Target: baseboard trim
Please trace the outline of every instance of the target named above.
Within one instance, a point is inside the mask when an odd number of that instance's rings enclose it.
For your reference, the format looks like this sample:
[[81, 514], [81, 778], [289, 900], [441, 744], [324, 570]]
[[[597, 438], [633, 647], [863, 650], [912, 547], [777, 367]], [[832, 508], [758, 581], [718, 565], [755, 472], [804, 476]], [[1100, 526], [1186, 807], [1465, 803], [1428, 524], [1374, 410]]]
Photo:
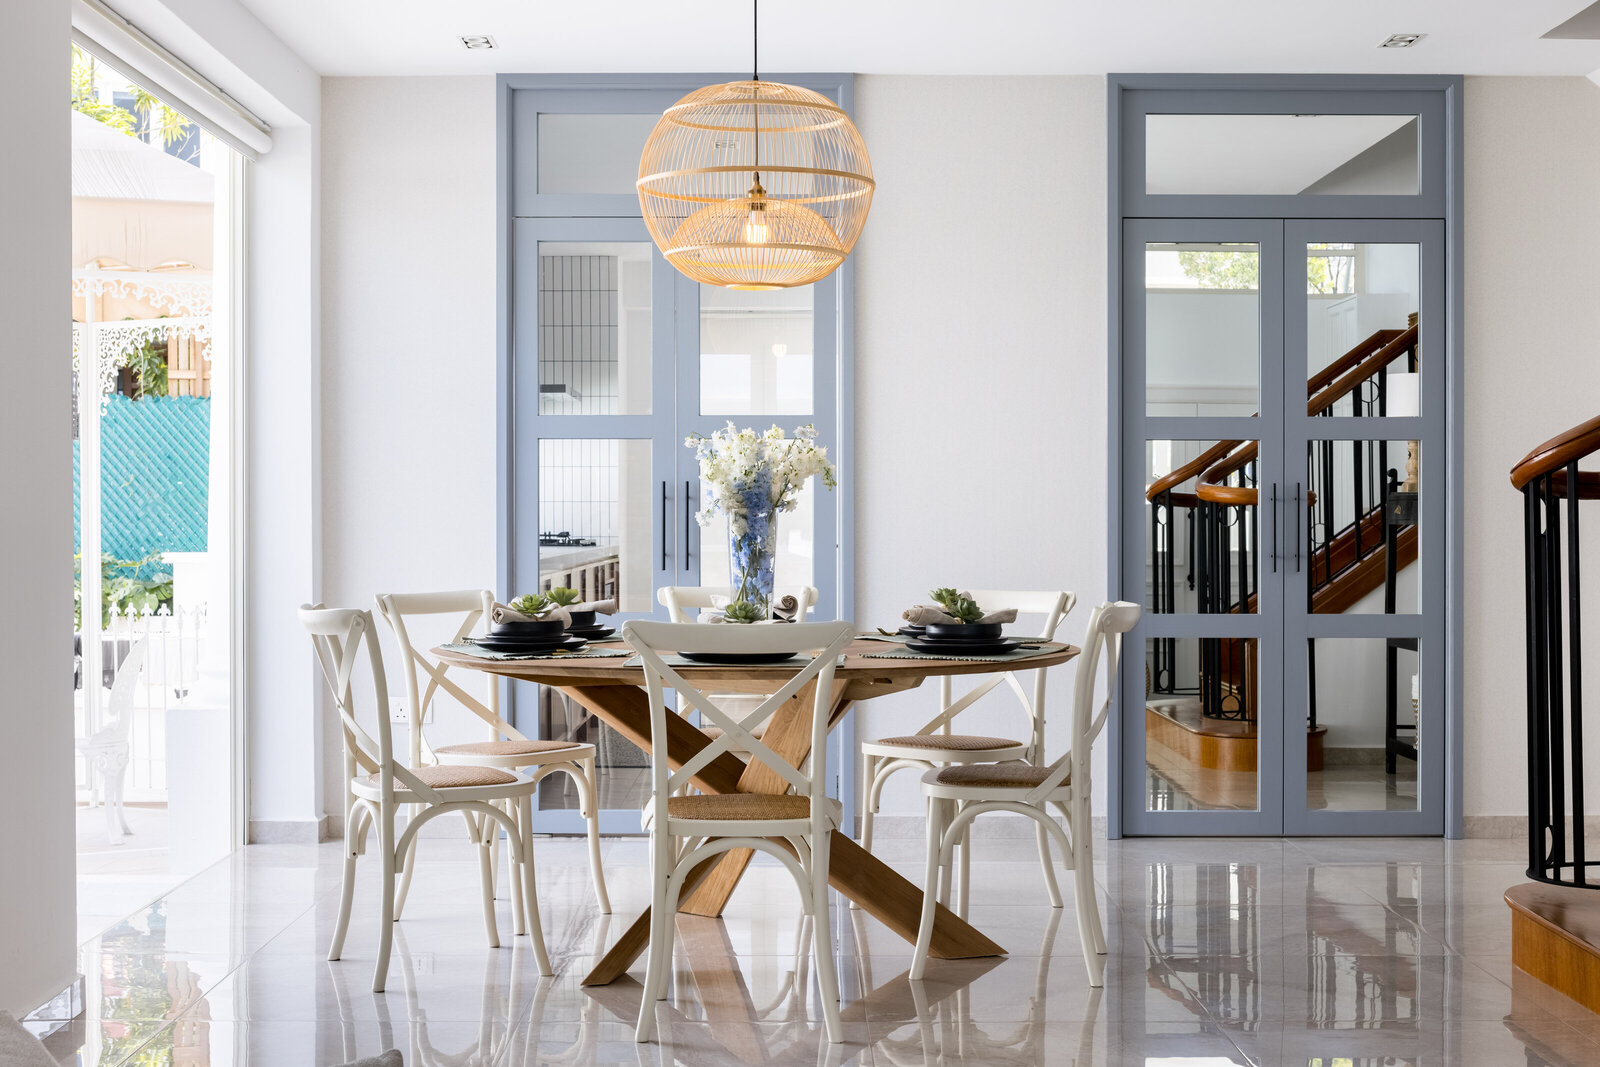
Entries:
[[42, 1041], [62, 1030], [81, 1018], [85, 1010], [86, 991], [85, 978], [82, 974], [76, 974], [62, 990], [22, 1018], [20, 1022], [27, 1031]]
[[[1467, 838], [1506, 839], [1526, 838], [1528, 834], [1528, 817], [1524, 815], [1469, 816], [1463, 816], [1463, 836]], [[1584, 821], [1586, 838], [1590, 841], [1600, 839], [1600, 816], [1589, 816]]]
[[319, 820], [250, 820], [248, 838], [249, 844], [313, 844], [332, 839], [330, 817], [326, 816]]

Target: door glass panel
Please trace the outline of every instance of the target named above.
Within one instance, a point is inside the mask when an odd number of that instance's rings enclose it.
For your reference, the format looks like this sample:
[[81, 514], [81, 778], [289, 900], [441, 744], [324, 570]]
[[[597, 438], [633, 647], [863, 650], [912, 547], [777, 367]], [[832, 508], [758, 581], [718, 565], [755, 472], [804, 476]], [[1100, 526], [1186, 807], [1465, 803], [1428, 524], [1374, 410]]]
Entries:
[[[814, 584], [814, 567], [816, 479], [812, 478], [801, 488], [794, 511], [779, 513], [774, 520], [778, 530], [779, 548], [775, 564], [775, 593], [781, 595]], [[734, 585], [729, 573], [729, 550], [726, 518], [718, 515], [701, 533], [700, 583], [713, 586]]]
[[1147, 243], [1145, 257], [1145, 357], [1147, 414], [1154, 416], [1250, 416], [1259, 410], [1261, 333], [1260, 252], [1256, 244], [1184, 243]]
[[1420, 248], [1417, 244], [1315, 243], [1305, 245], [1309, 414], [1331, 416], [1415, 416], [1420, 414]]
[[621, 612], [648, 612], [653, 608], [652, 561], [653, 552], [651, 442], [647, 439], [546, 439], [539, 441], [540, 588], [566, 587], [577, 590], [584, 600], [616, 597]]
[[1258, 641], [1253, 638], [1225, 637], [1193, 638], [1148, 638], [1145, 731], [1145, 774], [1147, 810], [1256, 810], [1259, 806], [1257, 789]]
[[1146, 565], [1145, 606], [1154, 613], [1232, 614], [1257, 612], [1263, 565], [1257, 484], [1258, 442], [1230, 442], [1153, 440], [1146, 442], [1145, 519]]
[[707, 415], [805, 415], [813, 412], [813, 286], [761, 292], [741, 291], [704, 285], [700, 286], [700, 413]]
[[1240, 195], [1417, 195], [1419, 170], [1416, 115], [1152, 114], [1146, 116], [1146, 194]]
[[649, 414], [651, 410], [652, 327], [651, 304], [651, 244], [647, 242], [542, 242], [539, 246], [539, 298], [538, 321], [539, 411], [541, 415]]
[[596, 194], [635, 195], [641, 151], [660, 118], [660, 114], [569, 114], [543, 113], [538, 116], [538, 191], [542, 194]]
[[1370, 811], [1414, 811], [1418, 809], [1417, 747], [1440, 739], [1421, 737], [1417, 725], [1422, 704], [1418, 643], [1416, 638], [1316, 638], [1308, 641], [1308, 699], [1312, 733], [1308, 749], [1307, 808], [1315, 810]]
[[1310, 611], [1315, 614], [1417, 614], [1420, 610], [1420, 442], [1369, 440], [1314, 440], [1308, 443], [1307, 494], [1299, 506], [1305, 510], [1294, 529], [1305, 531], [1305, 587]]

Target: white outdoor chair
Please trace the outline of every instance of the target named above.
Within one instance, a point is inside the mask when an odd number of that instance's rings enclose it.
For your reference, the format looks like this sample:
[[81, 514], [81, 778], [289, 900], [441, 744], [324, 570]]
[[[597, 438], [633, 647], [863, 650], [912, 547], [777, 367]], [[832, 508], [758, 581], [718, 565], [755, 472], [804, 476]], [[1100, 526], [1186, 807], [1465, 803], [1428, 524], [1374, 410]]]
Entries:
[[[836, 658], [854, 639], [853, 625], [844, 621], [773, 626], [675, 624], [634, 620], [624, 624], [623, 635], [640, 655], [648, 686], [652, 736], [665, 737], [667, 725], [666, 687], [677, 690], [682, 700], [698, 709], [705, 721], [720, 726], [724, 732], [674, 772], [664, 745], [651, 746], [652, 795], [641, 818], [651, 844], [652, 905], [649, 956], [635, 1040], [649, 1041], [655, 1029], [655, 1002], [666, 999], [675, 917], [681, 885], [689, 872], [709, 857], [738, 848], [756, 849], [775, 856], [795, 878], [805, 913], [812, 917], [812, 946], [828, 1040], [836, 1044], [843, 1039], [828, 903], [829, 835], [840, 826], [841, 805], [826, 796], [828, 719], [832, 706]], [[808, 653], [816, 656], [751, 713], [735, 719], [662, 659], [662, 651], [722, 653]], [[736, 743], [789, 783], [792, 793], [675, 795], [675, 790]], [[773, 751], [751, 732], [815, 679], [809, 756], [799, 768]], [[768, 838], [783, 838], [794, 851], [790, 851]]]
[[[1137, 622], [1142, 611], [1136, 603], [1104, 603], [1093, 612], [1077, 665], [1070, 750], [1048, 767], [1022, 762], [954, 765], [925, 772], [921, 783], [928, 801], [927, 844], [923, 908], [910, 976], [914, 981], [923, 978], [931, 942], [935, 900], [948, 886], [954, 844], [964, 839], [971, 822], [980, 815], [994, 811], [1014, 812], [1031, 818], [1060, 845], [1067, 865], [1074, 873], [1077, 922], [1091, 986], [1103, 986], [1105, 938], [1094, 887], [1091, 812], [1091, 755], [1093, 744], [1104, 725], [1115, 688], [1122, 638]], [[1096, 712], [1094, 702], [1097, 670], [1104, 652], [1108, 693]], [[1065, 832], [1049, 813], [1051, 804], [1067, 818]], [[1052, 897], [1053, 907], [1062, 907], [1059, 897]]]
[[[459, 642], [486, 621], [495, 598], [489, 590], [463, 590], [450, 592], [382, 595], [377, 598], [377, 607], [394, 634], [404, 658], [408, 705], [411, 713], [410, 766], [441, 765], [487, 766], [508, 770], [527, 770], [535, 782], [557, 772], [569, 775], [578, 789], [580, 814], [586, 819], [591, 871], [597, 903], [604, 914], [611, 911], [601, 860], [595, 745], [567, 740], [529, 740], [499, 714], [499, 677], [487, 674], [487, 701], [480, 702], [447, 676], [450, 666], [415, 647], [407, 628], [408, 617], [459, 613], [463, 617], [449, 641]], [[440, 691], [447, 693], [488, 726], [488, 740], [430, 747], [424, 733], [427, 711]], [[412, 876], [411, 857], [407, 855], [396, 905], [396, 917], [402, 913]], [[512, 892], [514, 931], [521, 934], [522, 920], [518, 894]], [[419, 670], [428, 680], [425, 689], [420, 683]]]
[[[304, 605], [299, 609], [299, 622], [310, 635], [341, 720], [344, 756], [345, 805], [345, 856], [341, 902], [328, 960], [340, 959], [353, 903], [357, 857], [365, 851], [368, 830], [376, 826], [381, 862], [379, 945], [372, 990], [380, 993], [385, 987], [394, 930], [397, 870], [420, 829], [438, 815], [457, 811], [466, 819], [479, 852], [483, 914], [490, 947], [499, 947], [490, 862], [491, 843], [500, 826], [508, 832], [513, 870], [520, 874], [526, 924], [541, 975], [552, 975], [540, 923], [532, 860], [531, 797], [537, 785], [530, 777], [502, 769], [473, 766], [404, 767], [394, 758], [386, 681], [371, 612]], [[362, 644], [366, 644], [375, 700], [376, 740], [360, 725], [352, 698], [351, 681]], [[403, 804], [416, 811], [396, 839], [396, 817]], [[505, 804], [517, 810], [516, 819], [501, 808]]]
[[[909, 768], [924, 771], [940, 766], [1021, 760], [1038, 765], [1042, 760], [1044, 740], [1046, 670], [1036, 670], [1031, 697], [1019, 679], [1020, 671], [973, 676], [983, 681], [956, 701], [950, 676], [940, 677], [940, 713], [911, 734], [863, 742], [861, 746], [866, 797], [862, 819], [862, 846], [871, 850], [874, 819], [885, 783], [896, 773]], [[993, 736], [952, 733], [952, 724], [955, 717], [1004, 683], [1010, 686], [1027, 716], [1030, 730], [1026, 741]], [[1020, 615], [1043, 615], [1043, 627], [1037, 635], [1050, 640], [1076, 603], [1076, 595], [1069, 592], [1033, 592], [982, 590], [970, 594], [981, 605], [994, 608], [1016, 607]], [[1062, 906], [1045, 830], [1039, 828], [1038, 841], [1041, 864], [1053, 906]], [[959, 912], [964, 919], [970, 877], [970, 859], [966, 840], [962, 842], [958, 898]]]
[[[117, 670], [108, 699], [108, 721], [91, 736], [75, 739], [76, 751], [85, 757], [88, 768], [92, 801], [94, 782], [98, 777], [106, 820], [109, 844], [122, 845], [122, 836], [132, 833], [125, 816], [123, 797], [126, 774], [131, 749], [130, 738], [133, 702], [138, 679], [148, 654], [148, 639], [137, 639]], [[99, 684], [100, 679], [85, 680], [85, 684]]]

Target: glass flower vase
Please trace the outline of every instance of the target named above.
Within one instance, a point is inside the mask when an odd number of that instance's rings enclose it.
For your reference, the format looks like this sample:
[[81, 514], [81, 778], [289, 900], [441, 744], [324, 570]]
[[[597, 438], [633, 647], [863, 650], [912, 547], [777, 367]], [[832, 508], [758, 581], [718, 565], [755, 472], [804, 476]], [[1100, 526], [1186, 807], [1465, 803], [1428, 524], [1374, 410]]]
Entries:
[[729, 516], [729, 581], [733, 602], [747, 604], [754, 610], [747, 613], [753, 621], [771, 618], [777, 548], [777, 513], [771, 508], [734, 510]]

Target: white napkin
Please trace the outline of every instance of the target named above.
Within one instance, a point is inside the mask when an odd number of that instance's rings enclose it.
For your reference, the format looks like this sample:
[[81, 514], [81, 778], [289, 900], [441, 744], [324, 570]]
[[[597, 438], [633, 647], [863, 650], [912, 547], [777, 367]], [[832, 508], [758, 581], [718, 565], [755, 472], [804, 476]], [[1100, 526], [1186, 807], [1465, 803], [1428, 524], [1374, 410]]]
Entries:
[[586, 601], [567, 605], [564, 610], [570, 613], [592, 611], [598, 614], [610, 615], [618, 613], [618, 601], [614, 598], [609, 599]]
[[538, 618], [521, 613], [502, 603], [495, 602], [490, 609], [490, 621], [496, 625], [512, 622], [560, 621], [564, 627], [570, 625], [569, 609], [553, 608], [544, 615]]
[[[955, 624], [959, 621], [939, 607], [931, 605], [915, 605], [902, 613], [902, 618], [908, 625]], [[977, 624], [1005, 624], [1015, 622], [1019, 613], [1016, 608], [1007, 608], [989, 612], [976, 620]]]
[[771, 610], [773, 618], [777, 621], [790, 622], [796, 621], [800, 611], [800, 604], [798, 598], [791, 594], [780, 597], [773, 602]]

